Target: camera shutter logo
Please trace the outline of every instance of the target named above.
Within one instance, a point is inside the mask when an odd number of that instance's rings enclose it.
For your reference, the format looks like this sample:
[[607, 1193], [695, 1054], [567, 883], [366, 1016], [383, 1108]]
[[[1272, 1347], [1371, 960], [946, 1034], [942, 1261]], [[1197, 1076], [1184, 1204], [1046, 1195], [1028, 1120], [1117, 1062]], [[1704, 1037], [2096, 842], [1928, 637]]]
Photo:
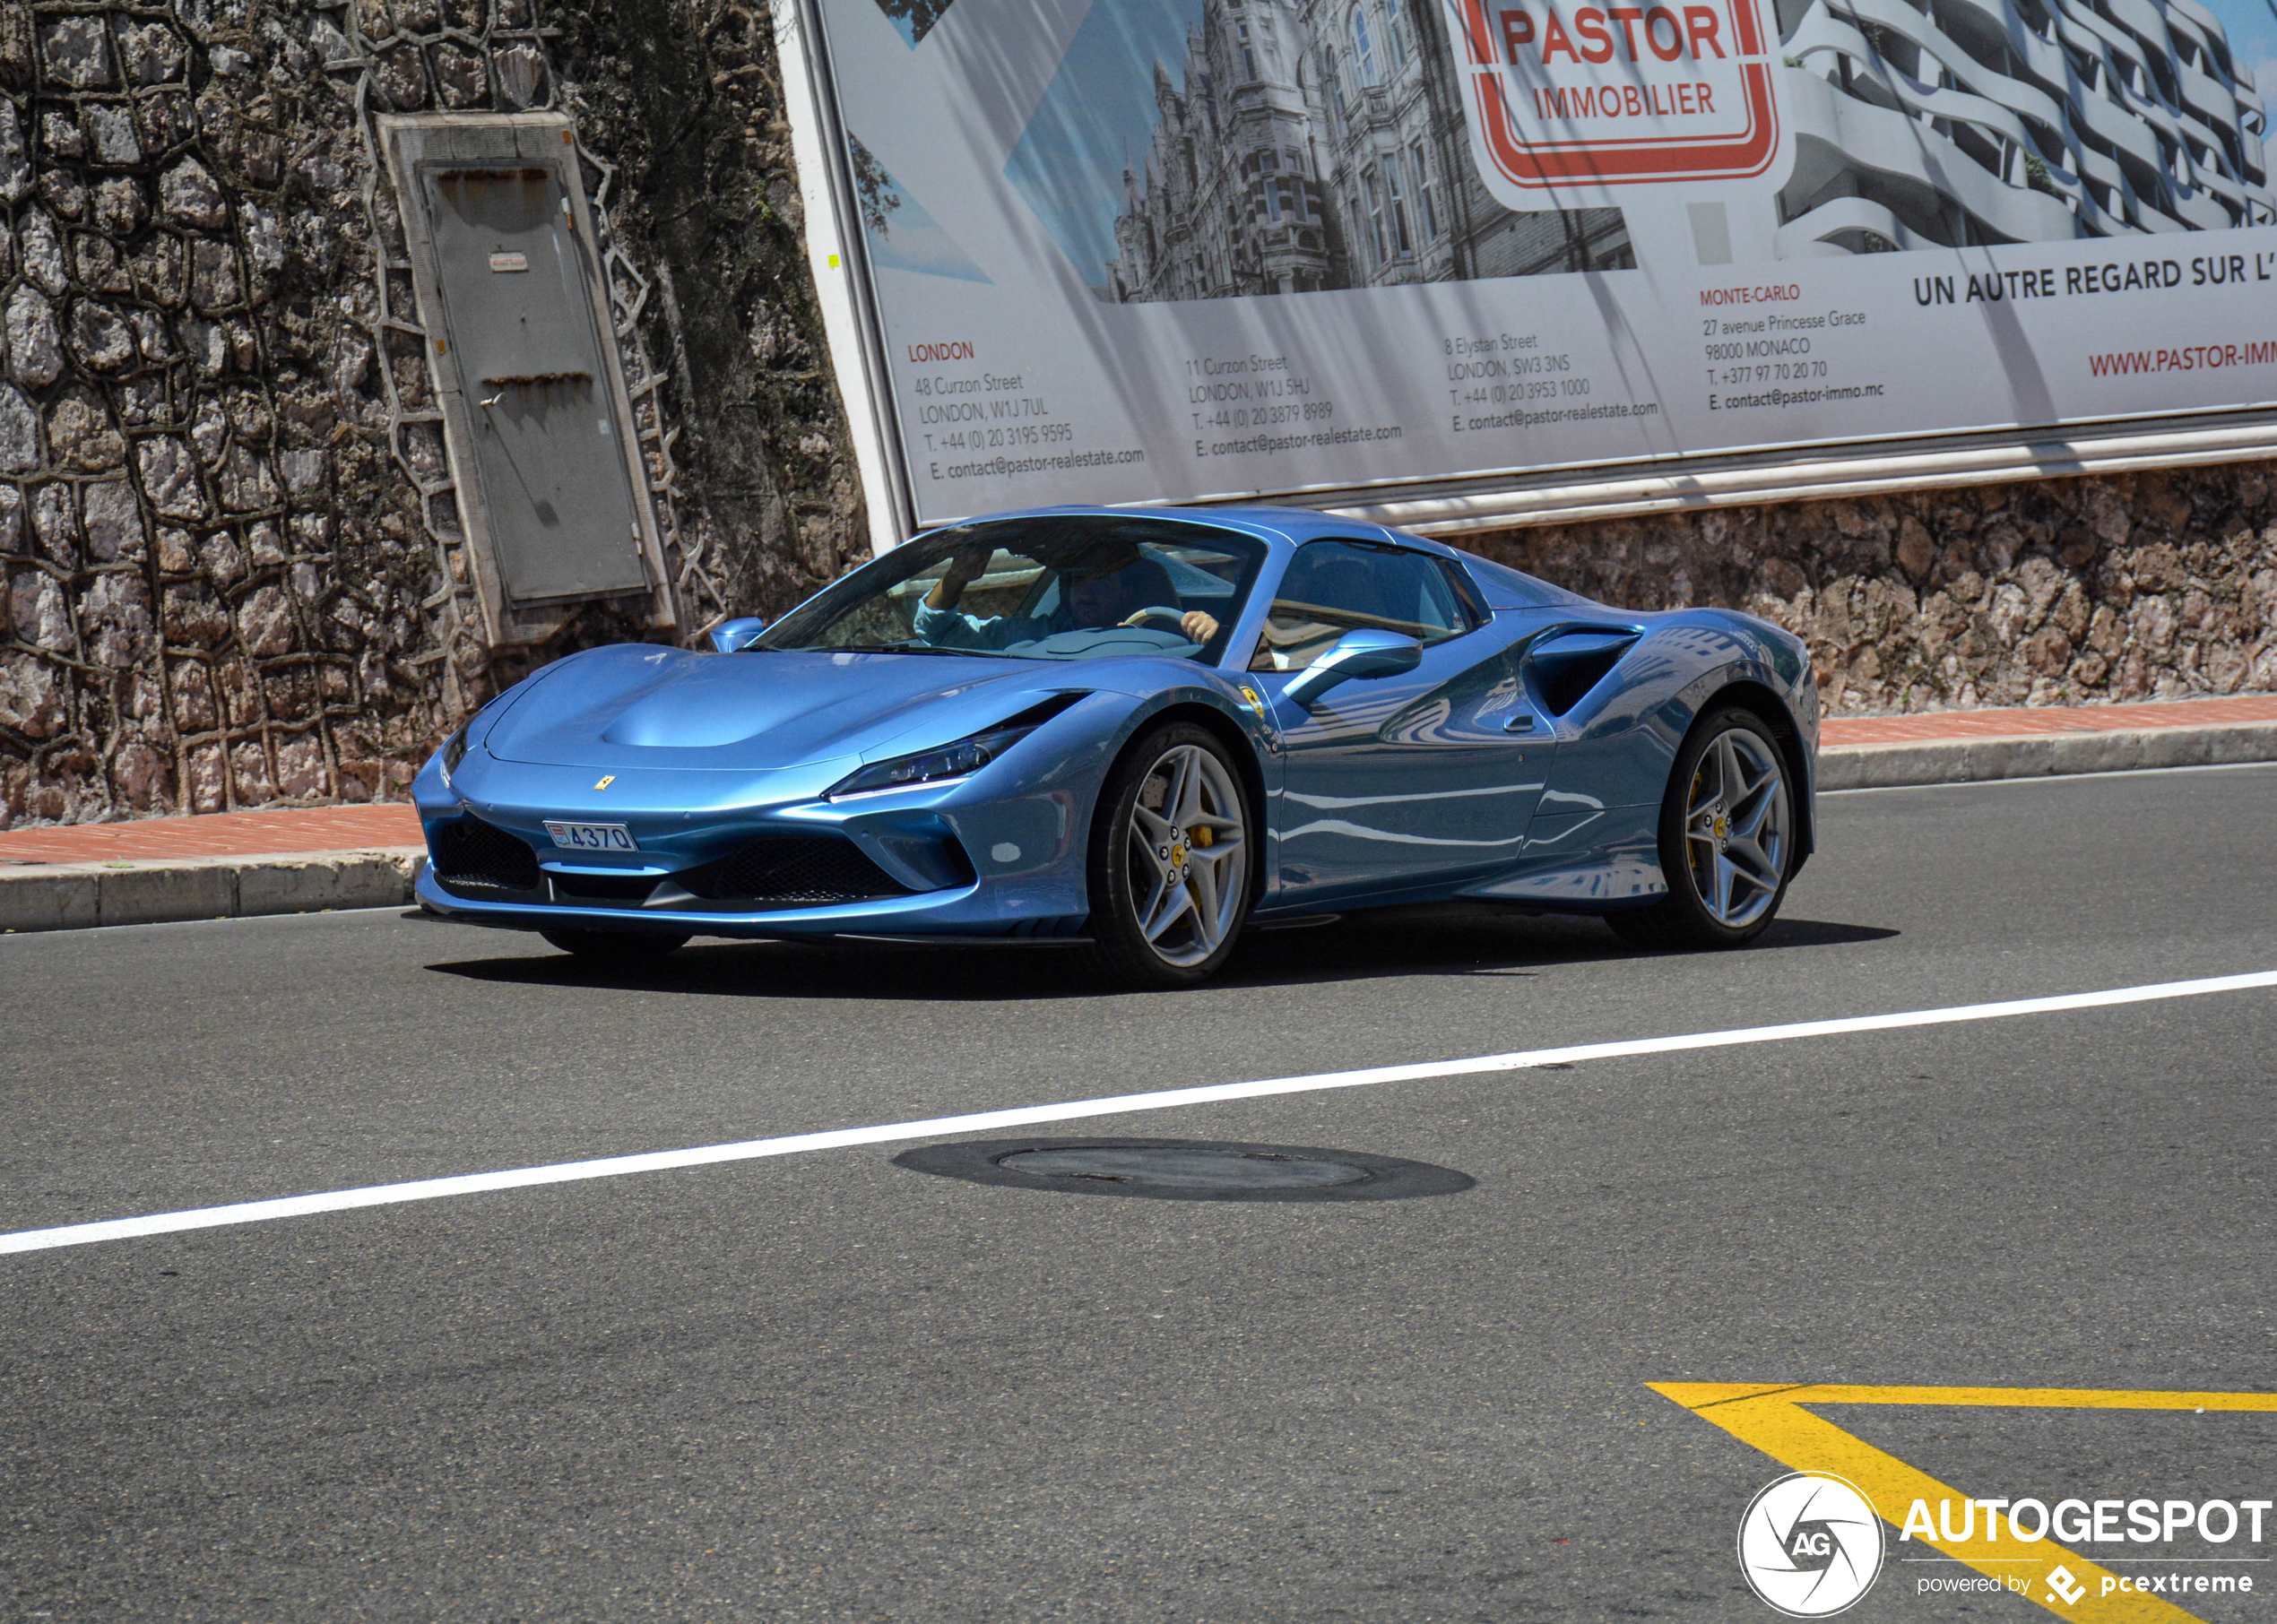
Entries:
[[1864, 1595], [1879, 1575], [1884, 1556], [1882, 1520], [1866, 1496], [1848, 1481], [1823, 1473], [1796, 1473], [1775, 1481], [1753, 1497], [1740, 1522], [1737, 1553], [1743, 1574], [1758, 1596], [1779, 1612], [1796, 1618], [1824, 1618], [1844, 1611]]

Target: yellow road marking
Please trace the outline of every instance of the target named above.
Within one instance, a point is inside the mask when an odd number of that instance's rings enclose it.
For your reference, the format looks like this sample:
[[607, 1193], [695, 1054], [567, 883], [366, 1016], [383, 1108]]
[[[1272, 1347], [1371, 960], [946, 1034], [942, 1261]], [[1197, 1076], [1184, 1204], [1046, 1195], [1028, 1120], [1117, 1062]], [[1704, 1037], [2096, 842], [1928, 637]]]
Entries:
[[[1646, 1384], [1655, 1391], [1794, 1470], [1823, 1472], [1846, 1478], [1864, 1490], [1887, 1518], [1894, 1510], [1900, 1521], [1913, 1501], [1961, 1500], [1968, 1497], [1808, 1412], [1807, 1405], [1867, 1404], [2277, 1412], [2277, 1394], [2053, 1389], [1674, 1382]], [[2029, 1547], [2047, 1565], [2036, 1568], [2027, 1597], [2063, 1618], [2111, 1624], [2170, 1624], [2195, 1618], [2153, 1594], [2102, 1591], [2108, 1570], [2046, 1539]], [[2001, 1554], [2016, 1547], [1981, 1537], [1948, 1542], [1941, 1530], [1927, 1542], [1987, 1576], [2006, 1579], [2021, 1564]], [[2053, 1605], [2039, 1576], [2059, 1561], [2088, 1589], [2075, 1605]]]

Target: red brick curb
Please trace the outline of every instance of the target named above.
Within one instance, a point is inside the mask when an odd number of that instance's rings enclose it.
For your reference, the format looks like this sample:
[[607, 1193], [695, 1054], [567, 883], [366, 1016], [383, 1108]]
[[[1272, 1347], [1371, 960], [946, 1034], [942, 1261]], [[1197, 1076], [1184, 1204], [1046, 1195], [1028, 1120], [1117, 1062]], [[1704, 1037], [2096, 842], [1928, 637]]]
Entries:
[[416, 810], [406, 803], [256, 811], [154, 818], [119, 823], [43, 828], [0, 834], [0, 866], [117, 861], [141, 862], [351, 850], [379, 850], [421, 845], [423, 837]]
[[1885, 717], [1830, 718], [1822, 724], [1822, 747], [1927, 742], [1965, 739], [2014, 738], [2056, 733], [2084, 733], [2277, 721], [2277, 695], [2110, 705], [1990, 709], [1930, 713]]

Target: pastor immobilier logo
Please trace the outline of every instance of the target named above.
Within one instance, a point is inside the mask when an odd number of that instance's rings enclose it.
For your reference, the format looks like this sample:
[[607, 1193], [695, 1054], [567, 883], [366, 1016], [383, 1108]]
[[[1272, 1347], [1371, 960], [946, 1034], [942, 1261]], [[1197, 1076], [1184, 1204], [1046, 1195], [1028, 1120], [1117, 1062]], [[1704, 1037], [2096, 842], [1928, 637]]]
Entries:
[[1445, 0], [1465, 74], [1465, 107], [1480, 176], [1498, 202], [1515, 208], [1538, 208], [1541, 189], [1578, 185], [1615, 186], [1736, 178], [1760, 175], [1771, 165], [1779, 143], [1769, 48], [1754, 0], [1604, 6], [1554, 0]]

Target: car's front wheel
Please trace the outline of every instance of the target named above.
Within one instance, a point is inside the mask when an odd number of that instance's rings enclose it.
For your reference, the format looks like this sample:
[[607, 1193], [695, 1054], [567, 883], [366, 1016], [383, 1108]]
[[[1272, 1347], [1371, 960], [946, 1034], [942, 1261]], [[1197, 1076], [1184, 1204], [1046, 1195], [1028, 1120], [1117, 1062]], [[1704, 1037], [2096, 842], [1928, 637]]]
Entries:
[[1662, 808], [1658, 847], [1668, 894], [1656, 904], [1606, 914], [1606, 922], [1620, 937], [1642, 946], [1674, 947], [1729, 947], [1745, 945], [1768, 927], [1779, 910], [1793, 865], [1796, 808], [1785, 759], [1769, 726], [1752, 712], [1736, 708], [1715, 713], [1698, 724], [1679, 752]]
[[576, 929], [549, 929], [541, 932], [543, 939], [558, 949], [597, 964], [635, 968], [659, 961], [680, 948], [689, 939], [688, 935]]
[[1251, 903], [1251, 842], [1254, 821], [1242, 779], [1225, 747], [1209, 730], [1191, 723], [1171, 723], [1141, 738], [1125, 753], [1107, 778], [1095, 815], [1088, 868], [1095, 951], [1104, 973], [1128, 986], [1172, 989], [1197, 985], [1216, 972], [1231, 955]]

